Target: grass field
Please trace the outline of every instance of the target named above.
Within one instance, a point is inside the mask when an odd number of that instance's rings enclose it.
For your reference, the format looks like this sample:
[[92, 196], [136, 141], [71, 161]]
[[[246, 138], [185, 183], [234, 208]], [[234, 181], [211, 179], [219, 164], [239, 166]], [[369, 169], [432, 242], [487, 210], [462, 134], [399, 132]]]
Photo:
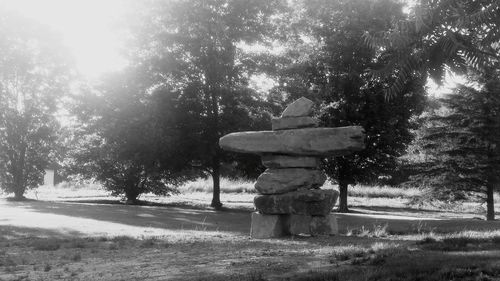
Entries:
[[[416, 188], [399, 188], [387, 186], [373, 186], [357, 185], [348, 189], [349, 196], [357, 197], [380, 198], [380, 197], [387, 198], [409, 198], [420, 195], [422, 191]], [[254, 182], [246, 180], [222, 178], [221, 181], [221, 193], [256, 193], [254, 186]], [[211, 179], [203, 179], [201, 178], [185, 184], [179, 187], [179, 191], [182, 193], [186, 193], [201, 192], [210, 193], [213, 191]], [[327, 182], [322, 188], [325, 189], [333, 189], [337, 187]]]
[[98, 185], [79, 186], [67, 184], [30, 191], [27, 196], [38, 201], [13, 202], [0, 198], [0, 280], [248, 280], [252, 281], [277, 280], [500, 280], [500, 222], [487, 222], [480, 219], [484, 210], [475, 202], [442, 210], [437, 206], [408, 206], [408, 199], [419, 194], [420, 190], [361, 186], [350, 188], [349, 200], [353, 214], [339, 216], [340, 235], [327, 237], [295, 237], [255, 240], [248, 237], [249, 214], [252, 210], [253, 184], [247, 181], [223, 179], [221, 200], [228, 209], [216, 213], [208, 207], [211, 198], [210, 181], [200, 179], [180, 187], [180, 194], [167, 197], [144, 195], [140, 199], [149, 202], [146, 206], [131, 206], [120, 203], [121, 198], [111, 197]]

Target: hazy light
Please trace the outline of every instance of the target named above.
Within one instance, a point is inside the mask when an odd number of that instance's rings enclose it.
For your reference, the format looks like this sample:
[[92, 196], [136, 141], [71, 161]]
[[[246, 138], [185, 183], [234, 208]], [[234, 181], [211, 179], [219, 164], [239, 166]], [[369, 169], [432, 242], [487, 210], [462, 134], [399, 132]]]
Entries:
[[119, 51], [122, 44], [119, 33], [113, 24], [117, 18], [124, 16], [126, 9], [123, 5], [128, 2], [115, 0], [4, 0], [0, 0], [0, 9], [12, 10], [49, 26], [61, 33], [65, 44], [74, 56], [79, 70], [83, 75], [94, 78], [106, 72], [120, 69], [126, 65], [126, 61], [120, 56]]
[[432, 79], [428, 79], [427, 84], [427, 90], [430, 95], [436, 97], [441, 97], [444, 95], [452, 93], [453, 89], [454, 89], [460, 84], [464, 84], [468, 83], [466, 78], [462, 76], [456, 75], [448, 71], [447, 70], [442, 86], [440, 86], [433, 81]]
[[259, 74], [257, 75], [252, 75], [249, 80], [250, 87], [260, 93], [267, 94], [274, 87], [278, 85], [278, 83], [273, 79], [265, 74]]

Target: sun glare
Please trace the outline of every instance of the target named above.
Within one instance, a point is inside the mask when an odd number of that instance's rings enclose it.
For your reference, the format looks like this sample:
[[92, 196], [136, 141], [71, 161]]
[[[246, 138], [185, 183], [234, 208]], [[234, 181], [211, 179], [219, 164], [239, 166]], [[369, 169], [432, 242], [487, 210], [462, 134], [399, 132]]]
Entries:
[[109, 0], [0, 0], [0, 9], [14, 11], [48, 26], [61, 33], [63, 41], [73, 56], [80, 73], [90, 78], [95, 78], [106, 72], [120, 69], [126, 65], [126, 60], [119, 54], [123, 43], [115, 24], [116, 20], [125, 15], [127, 1]]
[[448, 71], [449, 72], [446, 72], [445, 78], [443, 82], [443, 85], [440, 86], [430, 79], [428, 79], [427, 84], [427, 90], [430, 95], [434, 97], [441, 97], [447, 94], [448, 94], [452, 93], [455, 88], [460, 84], [465, 84], [467, 83], [467, 79], [463, 76], [457, 75], [452, 73]]

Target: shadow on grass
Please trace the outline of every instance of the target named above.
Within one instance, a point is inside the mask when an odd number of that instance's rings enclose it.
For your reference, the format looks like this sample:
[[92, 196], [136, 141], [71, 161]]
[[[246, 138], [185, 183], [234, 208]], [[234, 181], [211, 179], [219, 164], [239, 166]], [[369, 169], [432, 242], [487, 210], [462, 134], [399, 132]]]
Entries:
[[0, 241], [14, 240], [18, 239], [45, 238], [49, 237], [53, 238], [64, 239], [79, 237], [83, 237], [84, 235], [83, 233], [76, 231], [59, 230], [39, 228], [26, 227], [22, 227], [9, 225], [2, 225], [0, 228]]
[[386, 226], [387, 232], [391, 234], [414, 234], [431, 232], [442, 233], [458, 232], [468, 230], [478, 230], [483, 231], [500, 230], [500, 221], [491, 221], [479, 220], [471, 218], [440, 218], [420, 216], [410, 216], [402, 214], [398, 214], [398, 210], [394, 210], [394, 213], [367, 213], [363, 212], [343, 213], [335, 213], [338, 219], [339, 229], [340, 233], [347, 233], [355, 229], [368, 228], [374, 228], [382, 226]]
[[198, 205], [194, 205], [187, 202], [178, 202], [164, 203], [154, 202], [142, 200], [138, 200], [133, 204], [131, 204], [121, 200], [98, 199], [94, 200], [65, 200], [61, 202], [71, 203], [94, 204], [122, 205], [123, 206], [127, 205], [132, 206], [139, 206], [162, 207], [170, 207], [190, 209], [199, 210], [203, 210], [216, 211], [238, 213], [249, 213], [248, 208], [240, 207], [232, 207], [232, 208], [224, 206], [218, 209], [213, 208], [208, 206]]
[[[403, 213], [416, 214], [423, 214], [421, 213], [434, 214], [447, 213], [460, 215], [465, 213], [470, 214], [476, 214], [467, 212], [452, 210], [441, 210], [421, 208], [417, 208], [409, 206], [404, 208], [400, 207], [380, 206], [371, 206], [357, 205], [356, 208], [373, 211], [384, 212], [389, 212], [397, 214], [398, 213], [405, 214]], [[353, 211], [353, 213], [367, 213], [362, 211]]]
[[[30, 217], [31, 212], [39, 214], [51, 214], [69, 217], [66, 219], [77, 218], [90, 219], [103, 222], [110, 222], [139, 227], [149, 227], [172, 230], [224, 231], [248, 235], [250, 228], [250, 212], [246, 211], [227, 209], [223, 211], [217, 211], [208, 209], [194, 208], [187, 205], [161, 204], [142, 201], [143, 205], [127, 205], [118, 201], [110, 200], [105, 200], [69, 202], [35, 201], [27, 201], [17, 202], [0, 200], [0, 213], [9, 211], [11, 220], [16, 221], [10, 224], [22, 225], [23, 222], [18, 219], [19, 216]], [[5, 208], [3, 212], [1, 208]]]

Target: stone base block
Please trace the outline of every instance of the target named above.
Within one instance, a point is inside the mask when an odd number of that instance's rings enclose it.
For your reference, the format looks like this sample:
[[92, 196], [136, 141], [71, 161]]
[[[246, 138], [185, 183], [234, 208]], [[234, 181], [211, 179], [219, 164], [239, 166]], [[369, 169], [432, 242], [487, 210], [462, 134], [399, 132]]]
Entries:
[[289, 215], [288, 218], [287, 224], [288, 232], [293, 235], [311, 235], [310, 230], [311, 216], [303, 215]]
[[338, 226], [336, 216], [333, 214], [331, 214], [327, 216], [313, 216], [310, 223], [310, 233], [312, 236], [329, 235], [337, 235], [338, 233]]
[[304, 190], [302, 191], [298, 191], [277, 195], [259, 195], [254, 198], [254, 203], [256, 210], [263, 214], [273, 214], [277, 215], [282, 214], [308, 215], [319, 216], [325, 216], [329, 214], [336, 202], [338, 196], [338, 192], [333, 190]]
[[303, 235], [320, 236], [337, 235], [338, 233], [337, 217], [333, 214], [325, 216], [290, 215], [267, 215], [254, 212], [251, 217], [251, 238], [259, 239], [283, 237], [289, 235]]
[[251, 216], [251, 229], [250, 234], [252, 238], [271, 238], [280, 237], [284, 236], [288, 234], [286, 224], [287, 216], [281, 215], [267, 215], [253, 212]]
[[317, 216], [295, 215], [289, 215], [287, 225], [288, 233], [294, 235], [308, 235], [315, 236], [330, 235], [334, 235], [338, 234], [338, 227], [337, 223], [336, 216], [332, 214], [325, 216]]

